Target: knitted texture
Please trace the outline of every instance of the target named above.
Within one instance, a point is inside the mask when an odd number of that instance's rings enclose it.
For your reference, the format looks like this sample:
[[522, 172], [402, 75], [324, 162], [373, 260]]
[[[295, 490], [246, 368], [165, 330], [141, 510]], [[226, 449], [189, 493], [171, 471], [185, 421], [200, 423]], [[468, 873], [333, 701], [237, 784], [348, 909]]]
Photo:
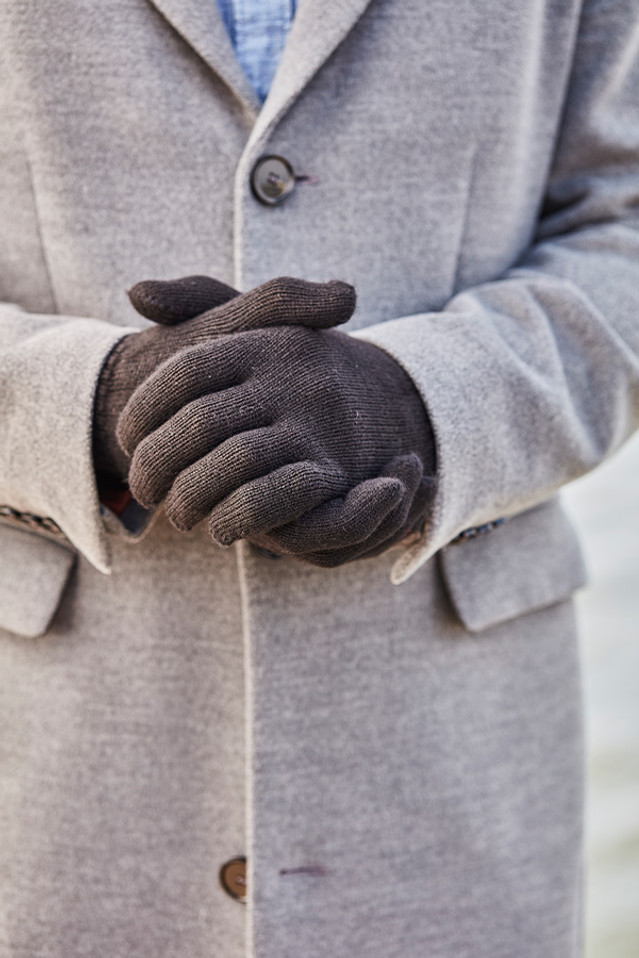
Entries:
[[196, 275], [179, 278], [173, 281], [148, 280], [137, 283], [128, 292], [129, 299], [137, 312], [148, 319], [165, 326], [170, 326], [195, 317], [230, 300], [239, 295], [238, 291], [215, 279], [205, 276]]
[[347, 321], [355, 307], [355, 293], [352, 287], [339, 281], [312, 283], [285, 277], [274, 279], [243, 295], [225, 284], [208, 277], [192, 276], [173, 281], [147, 281], [136, 284], [129, 292], [130, 300], [139, 313], [159, 324], [121, 339], [109, 355], [100, 376], [94, 408], [93, 457], [100, 488], [107, 489], [118, 484], [127, 476], [130, 461], [116, 440], [116, 424], [123, 409], [134, 391], [159, 365], [186, 347], [205, 342], [212, 336], [253, 328], [293, 322], [315, 327], [327, 327]]
[[[166, 514], [178, 529], [188, 530], [208, 515], [210, 534], [223, 546], [246, 537], [274, 551], [328, 566], [381, 552], [406, 535], [426, 513], [436, 487], [434, 442], [427, 414], [410, 378], [389, 355], [372, 345], [333, 330], [325, 330], [295, 325], [238, 331], [188, 347], [170, 359], [138, 388], [119, 419], [118, 436], [123, 447], [132, 458], [129, 480], [135, 498], [149, 508], [165, 499]], [[209, 333], [229, 332], [228, 317], [240, 303], [240, 298], [207, 314]], [[297, 297], [308, 295], [301, 281], [286, 291], [289, 318], [301, 316]], [[333, 323], [343, 321], [344, 301], [337, 300]], [[247, 325], [255, 320], [243, 312], [242, 321]], [[324, 301], [323, 326], [328, 315]]]

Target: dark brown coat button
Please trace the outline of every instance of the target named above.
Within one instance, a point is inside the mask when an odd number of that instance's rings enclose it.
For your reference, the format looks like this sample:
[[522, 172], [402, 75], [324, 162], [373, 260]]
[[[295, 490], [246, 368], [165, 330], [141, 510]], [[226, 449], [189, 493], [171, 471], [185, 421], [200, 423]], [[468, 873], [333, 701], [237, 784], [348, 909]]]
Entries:
[[292, 191], [295, 185], [295, 176], [292, 166], [285, 158], [275, 155], [268, 155], [260, 158], [254, 166], [251, 175], [251, 186], [254, 194], [258, 200], [266, 205], [275, 205], [283, 201]]
[[220, 869], [219, 876], [222, 887], [233, 898], [241, 901], [245, 901], [247, 892], [246, 887], [246, 860], [243, 856], [230, 860], [223, 864]]

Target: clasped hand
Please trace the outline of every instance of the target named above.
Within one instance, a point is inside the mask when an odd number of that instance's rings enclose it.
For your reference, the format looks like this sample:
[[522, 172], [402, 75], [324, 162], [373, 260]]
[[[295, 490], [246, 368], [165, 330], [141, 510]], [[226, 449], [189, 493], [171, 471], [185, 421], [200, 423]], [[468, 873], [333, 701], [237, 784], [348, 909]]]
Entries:
[[[169, 520], [184, 532], [207, 517], [210, 535], [223, 546], [242, 538], [325, 567], [381, 552], [403, 537], [426, 515], [435, 487], [434, 441], [426, 412], [412, 381], [393, 358], [377, 347], [328, 327], [347, 320], [354, 307], [353, 290], [345, 284], [328, 284], [323, 297], [319, 285], [281, 279], [243, 296], [249, 309], [239, 309], [241, 296], [215, 307], [195, 320], [208, 334], [189, 342], [159, 365], [133, 392], [118, 420], [117, 434], [121, 447], [130, 458], [129, 484], [135, 499], [150, 508], [162, 501]], [[280, 309], [259, 308], [260, 292], [264, 288]], [[167, 291], [160, 283], [154, 286], [154, 303]], [[231, 305], [236, 318], [229, 327]], [[309, 309], [309, 289], [314, 299]]]

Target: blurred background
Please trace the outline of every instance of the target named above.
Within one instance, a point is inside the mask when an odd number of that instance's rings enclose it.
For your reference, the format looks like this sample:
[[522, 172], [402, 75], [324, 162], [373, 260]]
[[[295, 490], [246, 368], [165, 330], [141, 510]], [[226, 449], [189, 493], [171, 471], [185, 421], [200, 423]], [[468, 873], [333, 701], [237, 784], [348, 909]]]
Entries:
[[577, 600], [582, 639], [588, 743], [587, 860], [588, 864], [586, 958], [639, 958], [639, 439], [635, 438], [604, 466], [565, 489], [564, 503], [580, 529], [592, 585], [578, 594]]

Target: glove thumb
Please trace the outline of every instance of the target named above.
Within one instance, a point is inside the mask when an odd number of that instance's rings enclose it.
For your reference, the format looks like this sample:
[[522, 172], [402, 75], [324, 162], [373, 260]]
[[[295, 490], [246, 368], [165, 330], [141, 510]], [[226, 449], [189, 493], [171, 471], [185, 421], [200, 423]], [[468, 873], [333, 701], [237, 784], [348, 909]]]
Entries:
[[177, 325], [226, 303], [239, 295], [235, 289], [211, 277], [195, 275], [168, 281], [148, 280], [136, 283], [128, 292], [129, 299], [137, 312], [148, 319], [165, 326]]
[[353, 314], [356, 304], [356, 292], [350, 284], [336, 280], [319, 283], [288, 277], [274, 278], [242, 294], [225, 284], [207, 276], [190, 276], [171, 281], [146, 281], [136, 284], [129, 292], [129, 297], [136, 310], [147, 318], [164, 325], [175, 325], [196, 317], [199, 334], [223, 335], [269, 327], [286, 325], [322, 329], [326, 329], [346, 323]]
[[350, 284], [336, 280], [319, 283], [288, 277], [277, 277], [242, 294], [222, 307], [213, 309], [199, 317], [197, 322], [205, 326], [209, 335], [223, 335], [277, 326], [302, 326], [315, 329], [327, 329], [346, 323], [353, 314], [356, 303], [356, 292]]

